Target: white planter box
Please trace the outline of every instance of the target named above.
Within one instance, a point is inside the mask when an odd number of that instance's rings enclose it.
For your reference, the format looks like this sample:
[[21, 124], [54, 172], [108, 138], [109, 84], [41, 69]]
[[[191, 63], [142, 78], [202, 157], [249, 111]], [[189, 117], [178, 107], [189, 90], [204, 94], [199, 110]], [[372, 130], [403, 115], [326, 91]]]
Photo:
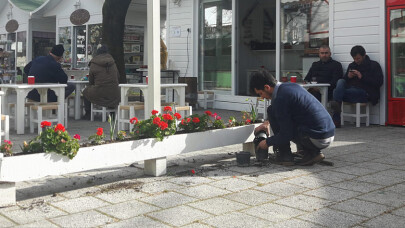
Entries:
[[[250, 142], [254, 139], [253, 130], [257, 125], [249, 125], [245, 126], [213, 130], [202, 132], [176, 135], [165, 137], [163, 141], [158, 141], [155, 139], [146, 139], [114, 143], [80, 148], [76, 156], [71, 160], [64, 156], [54, 153], [41, 153], [8, 157], [4, 157], [0, 153], [0, 182], [16, 182], [40, 178], [50, 175], [59, 175], [76, 172], [101, 168], [140, 161], [145, 161], [145, 173], [157, 176], [166, 173], [166, 156], [174, 155], [242, 143]], [[0, 195], [2, 190], [0, 186]]]

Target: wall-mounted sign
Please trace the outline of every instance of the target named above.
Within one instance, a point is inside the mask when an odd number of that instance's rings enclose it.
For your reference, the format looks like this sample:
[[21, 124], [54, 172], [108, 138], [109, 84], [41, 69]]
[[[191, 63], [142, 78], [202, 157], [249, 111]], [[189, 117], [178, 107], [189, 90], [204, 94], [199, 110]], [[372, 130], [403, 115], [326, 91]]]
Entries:
[[70, 19], [71, 23], [75, 25], [82, 25], [89, 21], [90, 17], [90, 12], [84, 9], [77, 9], [71, 14]]
[[6, 30], [8, 33], [12, 33], [16, 31], [18, 29], [19, 25], [17, 21], [13, 19], [11, 20], [9, 20], [6, 25]]

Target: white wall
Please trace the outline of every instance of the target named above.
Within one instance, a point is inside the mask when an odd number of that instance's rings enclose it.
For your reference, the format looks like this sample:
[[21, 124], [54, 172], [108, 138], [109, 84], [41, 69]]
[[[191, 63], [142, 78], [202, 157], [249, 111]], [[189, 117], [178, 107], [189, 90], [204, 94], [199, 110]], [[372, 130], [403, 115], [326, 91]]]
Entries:
[[366, 50], [367, 55], [372, 59], [380, 63], [384, 73], [384, 84], [380, 91], [381, 98], [379, 104], [372, 106], [370, 119], [371, 123], [378, 124], [385, 124], [386, 108], [386, 79], [385, 75], [386, 70], [385, 35], [385, 8], [384, 1], [380, 0], [331, 0], [332, 23], [330, 37], [331, 48], [333, 53], [333, 58], [341, 62], [345, 73], [348, 66], [353, 60], [350, 54], [350, 50], [355, 45], [362, 45]]
[[10, 4], [8, 4], [1, 10], [0, 15], [0, 34], [6, 34], [7, 32], [5, 28], [6, 25], [8, 21], [12, 19], [16, 20], [19, 24], [19, 29], [15, 32], [23, 31], [27, 31], [28, 27], [29, 13], [20, 9], [19, 8], [14, 6], [12, 9], [12, 17], [8, 20], [7, 14], [11, 11], [10, 8]]
[[[193, 10], [195, 0], [181, 0], [181, 6], [174, 5], [172, 1], [168, 1], [167, 6], [167, 36], [168, 58], [172, 63], [172, 69], [180, 70], [180, 76], [196, 77], [198, 76], [193, 74], [194, 68], [198, 66], [193, 64], [193, 46], [194, 44], [193, 39], [194, 35], [198, 34], [197, 31], [198, 28], [193, 26], [195, 18], [193, 13], [194, 9]], [[173, 27], [179, 27], [181, 32], [180, 37], [173, 37], [171, 34]], [[187, 29], [190, 28], [192, 32], [188, 34]], [[187, 41], [188, 43], [188, 53], [187, 50]]]

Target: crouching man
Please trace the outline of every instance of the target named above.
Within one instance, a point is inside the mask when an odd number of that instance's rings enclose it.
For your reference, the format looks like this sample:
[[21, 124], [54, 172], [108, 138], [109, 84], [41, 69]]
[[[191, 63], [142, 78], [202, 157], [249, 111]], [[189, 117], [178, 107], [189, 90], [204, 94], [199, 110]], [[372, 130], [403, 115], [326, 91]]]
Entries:
[[[268, 159], [276, 164], [289, 165], [312, 165], [323, 160], [325, 157], [320, 151], [327, 147], [333, 142], [335, 127], [332, 119], [329, 114], [318, 100], [299, 85], [295, 83], [278, 83], [272, 75], [265, 71], [261, 72], [254, 72], [251, 77], [250, 84], [251, 93], [255, 93], [262, 98], [271, 99], [271, 106], [267, 108], [268, 120], [255, 129], [255, 133], [261, 131], [269, 132], [270, 126], [274, 134], [259, 143], [258, 148], [265, 150], [272, 145], [275, 156]], [[294, 161], [294, 156], [291, 151], [290, 144], [292, 140], [297, 146], [297, 151], [296, 156], [302, 158]]]

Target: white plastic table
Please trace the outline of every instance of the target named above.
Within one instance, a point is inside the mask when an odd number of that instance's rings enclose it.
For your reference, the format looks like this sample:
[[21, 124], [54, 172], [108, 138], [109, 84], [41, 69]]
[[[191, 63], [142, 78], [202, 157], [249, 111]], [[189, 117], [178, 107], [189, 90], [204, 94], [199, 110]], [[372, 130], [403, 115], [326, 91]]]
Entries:
[[317, 83], [315, 84], [300, 84], [302, 87], [307, 88], [319, 88], [322, 96], [321, 98], [321, 102], [324, 107], [326, 107], [328, 100], [328, 88], [330, 85], [331, 84], [323, 83]]
[[68, 80], [69, 85], [70, 84], [74, 84], [75, 86], [75, 90], [74, 109], [74, 113], [75, 120], [77, 120], [81, 118], [81, 94], [82, 90], [89, 82], [90, 81], [72, 80]]
[[25, 123], [24, 119], [25, 111], [24, 112], [25, 106], [25, 99], [29, 92], [33, 89], [37, 89], [40, 96], [40, 102], [47, 103], [47, 92], [49, 88], [54, 91], [57, 97], [58, 105], [58, 110], [59, 122], [63, 124], [64, 116], [64, 112], [65, 90], [66, 84], [47, 83], [25, 84], [0, 84], [1, 89], [5, 95], [1, 97], [2, 110], [6, 110], [8, 115], [10, 110], [7, 110], [6, 104], [5, 98], [7, 94], [8, 90], [12, 89], [16, 91], [17, 95], [16, 110], [16, 116], [17, 134], [24, 134]]

